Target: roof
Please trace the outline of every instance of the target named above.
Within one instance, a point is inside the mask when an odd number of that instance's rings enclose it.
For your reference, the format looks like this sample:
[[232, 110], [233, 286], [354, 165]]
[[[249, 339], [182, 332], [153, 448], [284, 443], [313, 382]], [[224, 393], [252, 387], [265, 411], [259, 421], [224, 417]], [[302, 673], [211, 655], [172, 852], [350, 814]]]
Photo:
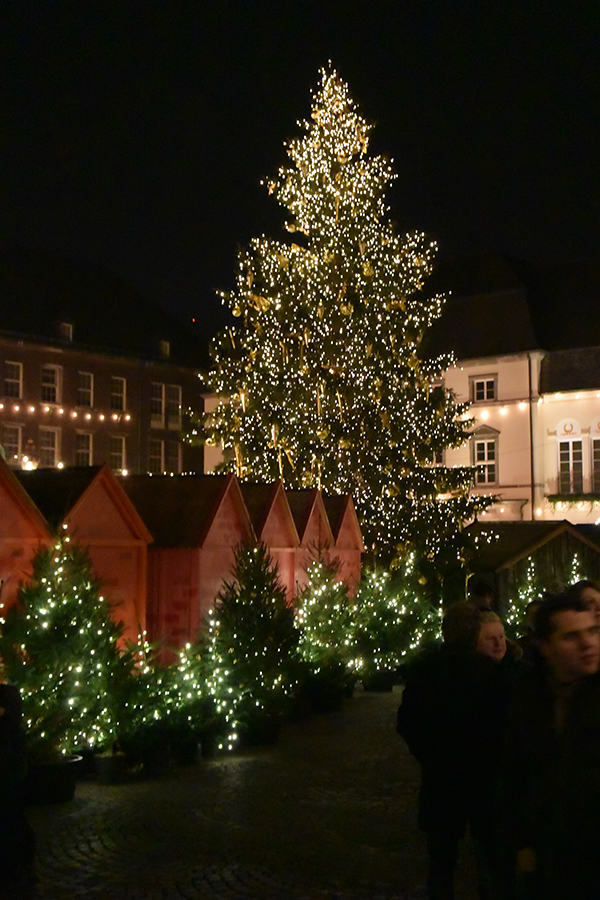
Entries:
[[574, 525], [566, 520], [558, 522], [507, 522], [473, 523], [467, 527], [466, 532], [471, 538], [482, 537], [486, 534], [497, 535], [497, 539], [488, 544], [482, 543], [477, 552], [477, 568], [496, 571], [509, 567], [532, 554], [535, 550], [562, 534], [568, 533], [577, 540], [592, 547], [600, 554], [600, 527], [589, 525]]
[[88, 467], [68, 467], [63, 469], [49, 468], [40, 468], [36, 470], [15, 470], [15, 475], [45, 519], [53, 529], [57, 530], [64, 521], [70, 511], [99, 474], [102, 466], [90, 466]]
[[251, 523], [245, 508], [237, 480], [233, 474], [223, 476], [213, 475], [128, 475], [119, 479], [122, 485], [154, 539], [153, 547], [166, 548], [189, 548], [202, 546], [226, 493], [233, 488], [239, 500], [240, 512], [251, 530]]
[[262, 532], [268, 516], [276, 497], [281, 483], [278, 481], [268, 483], [256, 483], [244, 482], [240, 483], [240, 487], [245, 504], [256, 535], [260, 536]]
[[[177, 319], [142, 296], [124, 280], [100, 268], [81, 262], [52, 257], [4, 242], [0, 244], [0, 319], [2, 332], [36, 340], [42, 340], [58, 345], [158, 361], [197, 368], [207, 364], [205, 336], [197, 336]], [[59, 328], [62, 321], [73, 325], [73, 342], [61, 338]], [[170, 342], [169, 360], [160, 355], [160, 341]]]
[[151, 537], [139, 514], [123, 490], [118, 480], [107, 464], [101, 466], [54, 468], [42, 468], [35, 470], [16, 470], [15, 475], [37, 508], [54, 531], [58, 530], [72, 512], [79, 501], [90, 487], [97, 482], [101, 483], [120, 514], [127, 522], [137, 536], [149, 542]]
[[447, 300], [441, 317], [433, 325], [423, 342], [423, 352], [427, 357], [453, 351], [458, 360], [518, 353], [540, 349], [551, 351], [600, 346], [600, 315], [590, 315], [590, 310], [598, 310], [600, 297], [600, 259], [541, 268], [510, 257], [488, 254], [471, 258], [447, 260], [438, 265], [425, 285], [425, 295], [446, 294]]
[[540, 376], [540, 393], [553, 393], [559, 391], [586, 390], [597, 390], [600, 386], [600, 346], [579, 348], [575, 350], [552, 351], [545, 355], [541, 363]]

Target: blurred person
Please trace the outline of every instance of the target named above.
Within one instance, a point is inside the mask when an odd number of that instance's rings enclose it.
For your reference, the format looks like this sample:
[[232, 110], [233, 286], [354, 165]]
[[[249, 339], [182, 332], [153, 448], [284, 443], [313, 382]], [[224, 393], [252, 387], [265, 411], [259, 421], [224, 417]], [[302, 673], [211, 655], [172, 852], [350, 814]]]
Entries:
[[32, 895], [34, 887], [34, 836], [25, 814], [23, 783], [27, 769], [25, 735], [22, 722], [21, 699], [19, 689], [11, 684], [0, 682], [0, 900], [24, 900]]
[[454, 896], [454, 878], [460, 843], [468, 828], [475, 844], [481, 900], [499, 897], [494, 891], [494, 833], [495, 759], [500, 742], [499, 733], [506, 706], [499, 687], [496, 664], [487, 653], [477, 652], [482, 623], [480, 611], [467, 602], [456, 604], [449, 608], [442, 622], [443, 642], [441, 646], [425, 651], [409, 670], [397, 721], [397, 729], [421, 766], [418, 821], [426, 836], [429, 861], [427, 893], [429, 900], [451, 900]]
[[584, 601], [567, 592], [546, 598], [537, 611], [535, 621], [539, 660], [517, 685], [509, 714], [504, 753], [503, 794], [505, 805], [505, 840], [511, 848], [519, 895], [538, 900], [597, 900], [600, 895], [600, 857], [597, 849], [600, 821], [600, 627]]
[[600, 624], [600, 590], [595, 582], [588, 580], [582, 580], [568, 588], [567, 592], [570, 596], [578, 598], [584, 601], [590, 610], [594, 615], [598, 624]]

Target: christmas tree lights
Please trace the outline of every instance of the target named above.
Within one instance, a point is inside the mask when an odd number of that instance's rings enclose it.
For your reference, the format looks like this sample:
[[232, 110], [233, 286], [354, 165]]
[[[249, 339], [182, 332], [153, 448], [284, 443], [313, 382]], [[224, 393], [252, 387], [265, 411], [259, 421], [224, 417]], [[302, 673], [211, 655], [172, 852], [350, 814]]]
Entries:
[[437, 382], [452, 360], [449, 356], [427, 361], [418, 355], [422, 336], [442, 312], [443, 297], [426, 298], [420, 291], [432, 265], [436, 245], [419, 232], [397, 237], [390, 221], [384, 193], [394, 176], [388, 160], [368, 153], [370, 129], [335, 70], [322, 71], [321, 84], [313, 97], [311, 120], [299, 123], [304, 135], [286, 146], [291, 163], [266, 185], [288, 212], [287, 241], [259, 237], [240, 253], [236, 287], [222, 297], [241, 322], [215, 339], [208, 385], [220, 401], [204, 422], [206, 442], [221, 446], [240, 478], [268, 481], [281, 477], [288, 487], [316, 486], [328, 493], [352, 493], [368, 547], [401, 558], [416, 547], [430, 558], [459, 560], [461, 524], [490, 503], [490, 498], [470, 497], [473, 475], [471, 468], [448, 468], [435, 464], [441, 450], [463, 444], [470, 424], [464, 406]]
[[214, 714], [216, 730], [224, 736], [218, 748], [231, 750], [237, 745], [241, 730], [250, 729], [266, 715], [280, 713], [285, 709], [293, 688], [293, 664], [297, 639], [293, 619], [293, 612], [286, 602], [285, 590], [279, 580], [277, 570], [263, 544], [238, 547], [236, 554], [232, 582], [225, 582], [209, 615], [204, 675]]
[[118, 646], [123, 626], [114, 622], [108, 601], [102, 596], [87, 553], [63, 534], [50, 549], [39, 549], [34, 558], [32, 578], [20, 586], [18, 600], [1, 621], [0, 652], [7, 678], [21, 689], [24, 719], [31, 753], [41, 755], [51, 750], [64, 752], [87, 746], [93, 747], [115, 739], [118, 717], [116, 687], [129, 672], [129, 662]]

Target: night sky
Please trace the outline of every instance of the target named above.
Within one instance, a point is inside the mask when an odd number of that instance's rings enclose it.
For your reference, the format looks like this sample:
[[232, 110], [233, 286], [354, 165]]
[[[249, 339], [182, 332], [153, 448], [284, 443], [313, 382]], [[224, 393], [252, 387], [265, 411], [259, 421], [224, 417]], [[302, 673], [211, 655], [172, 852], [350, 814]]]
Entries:
[[339, 70], [367, 118], [376, 123], [370, 147], [393, 158], [398, 177], [388, 199], [399, 230], [421, 229], [439, 240], [441, 258], [492, 251], [542, 263], [600, 255], [600, 2], [447, 1], [437, 2], [326, 2], [242, 0], [96, 3], [94, 1], [5, 3], [0, 13], [1, 85], [0, 166], [0, 235], [12, 242], [99, 265], [125, 278], [150, 299], [214, 332], [226, 319], [215, 289], [232, 287], [236, 265], [236, 246], [263, 232], [280, 237], [283, 212], [259, 183], [286, 161], [282, 143], [297, 133], [295, 122], [310, 113], [310, 91], [329, 58]]

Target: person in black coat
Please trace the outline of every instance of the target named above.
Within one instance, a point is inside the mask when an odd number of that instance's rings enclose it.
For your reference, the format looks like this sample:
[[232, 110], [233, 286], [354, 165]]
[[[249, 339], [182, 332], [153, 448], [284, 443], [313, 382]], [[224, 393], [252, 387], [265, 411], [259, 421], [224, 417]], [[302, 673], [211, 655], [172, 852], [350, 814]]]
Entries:
[[547, 598], [537, 611], [535, 623], [540, 659], [517, 685], [509, 714], [503, 757], [503, 798], [505, 817], [504, 833], [517, 873], [517, 896], [545, 900], [597, 900], [600, 895], [600, 855], [598, 851], [600, 830], [600, 626], [584, 601], [568, 593]]
[[[481, 627], [482, 612], [465, 602], [450, 607], [443, 620], [443, 645], [424, 652], [409, 671], [397, 720], [397, 729], [422, 767], [418, 822], [426, 835], [429, 860], [428, 893], [429, 900], [452, 900], [454, 893], [453, 883], [460, 841], [468, 827], [476, 846], [480, 898], [495, 898], [495, 875], [496, 773], [499, 749], [513, 677], [511, 667], [498, 665], [505, 655], [506, 643], [502, 649], [502, 656], [497, 659], [477, 648]], [[495, 613], [485, 612], [486, 616], [499, 620]]]
[[22, 710], [20, 692], [16, 686], [0, 682], [0, 900], [24, 900], [32, 894], [34, 877], [34, 836], [25, 814], [23, 791], [23, 783], [27, 769], [25, 735], [22, 722]]

